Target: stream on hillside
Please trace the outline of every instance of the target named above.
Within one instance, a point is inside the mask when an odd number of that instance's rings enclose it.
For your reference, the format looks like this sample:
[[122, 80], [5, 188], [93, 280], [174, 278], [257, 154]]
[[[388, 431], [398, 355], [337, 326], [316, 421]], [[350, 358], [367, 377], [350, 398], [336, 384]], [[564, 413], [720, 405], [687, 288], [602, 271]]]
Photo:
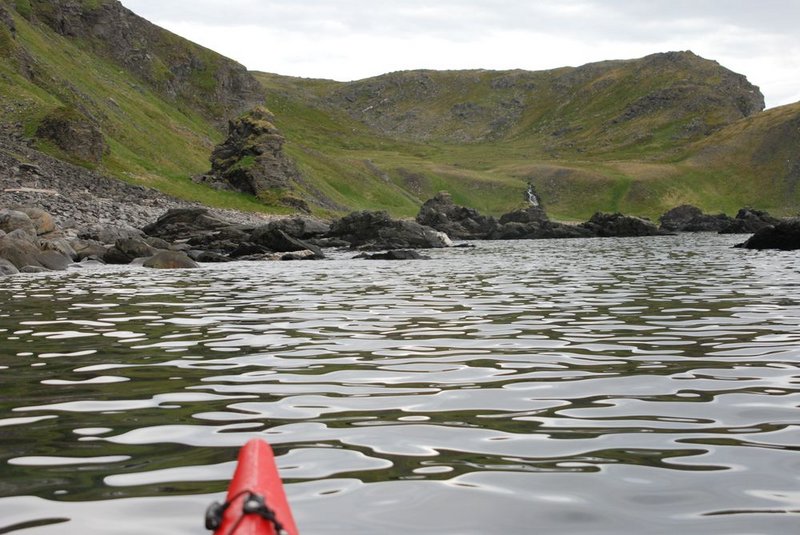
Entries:
[[351, 260], [352, 253], [334, 252], [327, 261], [208, 264], [199, 270], [157, 271], [130, 266], [77, 268], [60, 273], [0, 278], [0, 533], [43, 535], [203, 534], [204, 507], [223, 496], [238, 448], [250, 437], [265, 437], [273, 446], [302, 535], [344, 534], [731, 533], [800, 533], [800, 263], [796, 252], [755, 252], [731, 248], [742, 237], [702, 234], [651, 238], [476, 242], [476, 247], [431, 251], [432, 260], [399, 262]]

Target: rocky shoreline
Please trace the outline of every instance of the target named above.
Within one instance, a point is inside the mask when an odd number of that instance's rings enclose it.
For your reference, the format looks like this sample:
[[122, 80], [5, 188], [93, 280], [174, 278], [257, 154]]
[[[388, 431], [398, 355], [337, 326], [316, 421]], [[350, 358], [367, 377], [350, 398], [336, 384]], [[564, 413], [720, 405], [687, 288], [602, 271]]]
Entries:
[[[427, 258], [412, 250], [451, 247], [454, 240], [486, 240], [658, 236], [680, 231], [761, 232], [758, 239], [751, 239], [754, 248], [798, 248], [797, 221], [784, 224], [762, 211], [743, 209], [733, 219], [723, 214], [707, 215], [692, 206], [677, 207], [662, 216], [660, 227], [646, 219], [618, 214], [595, 214], [588, 222], [572, 225], [551, 221], [540, 205], [509, 212], [498, 219], [455, 204], [449, 194], [442, 191], [422, 206], [416, 220], [393, 219], [385, 212], [354, 212], [334, 221], [324, 221], [305, 215], [279, 218], [228, 210], [213, 210], [176, 199], [148, 188], [119, 181], [45, 155], [28, 146], [23, 140], [9, 136], [0, 138], [0, 274], [66, 269], [71, 263], [89, 261], [113, 264], [140, 263], [148, 268], [196, 268], [199, 262], [225, 262], [233, 260], [300, 260], [325, 258], [324, 248], [339, 247], [363, 252], [357, 258], [402, 260]], [[394, 253], [367, 254], [362, 251], [398, 251]], [[777, 227], [777, 238], [767, 234]]]

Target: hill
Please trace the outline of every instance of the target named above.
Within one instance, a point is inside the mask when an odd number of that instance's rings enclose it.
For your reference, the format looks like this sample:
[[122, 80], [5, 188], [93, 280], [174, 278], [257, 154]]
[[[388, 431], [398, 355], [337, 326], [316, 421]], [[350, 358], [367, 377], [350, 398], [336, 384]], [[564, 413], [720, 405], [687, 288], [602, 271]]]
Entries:
[[[619, 211], [653, 217], [678, 204], [690, 202], [708, 211], [733, 211], [746, 204], [784, 214], [795, 211], [798, 201], [798, 105], [763, 111], [763, 95], [745, 77], [690, 52], [668, 52], [633, 60], [608, 61], [547, 71], [407, 71], [346, 83], [247, 72], [243, 66], [147, 22], [113, 0], [0, 0], [0, 125], [4, 132], [49, 154], [126, 181], [213, 206], [263, 211], [285, 211], [270, 193], [257, 197], [210, 188], [191, 179], [209, 171], [212, 152], [226, 137], [228, 121], [264, 103], [271, 111], [270, 135], [292, 177], [282, 195], [321, 214], [356, 209], [384, 209], [401, 216], [414, 216], [422, 203], [440, 190], [449, 190], [455, 202], [497, 215], [524, 204], [531, 185], [554, 218], [585, 219], [596, 211]], [[228, 160], [231, 170], [244, 166]]]

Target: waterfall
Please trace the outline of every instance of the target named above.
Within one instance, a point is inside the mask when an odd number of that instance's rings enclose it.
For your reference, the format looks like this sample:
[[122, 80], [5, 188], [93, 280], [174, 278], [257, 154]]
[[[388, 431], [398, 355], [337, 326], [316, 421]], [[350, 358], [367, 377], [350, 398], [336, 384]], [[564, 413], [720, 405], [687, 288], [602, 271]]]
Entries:
[[540, 202], [538, 197], [534, 190], [533, 184], [529, 184], [527, 192], [527, 199], [529, 203], [532, 207], [540, 207]]

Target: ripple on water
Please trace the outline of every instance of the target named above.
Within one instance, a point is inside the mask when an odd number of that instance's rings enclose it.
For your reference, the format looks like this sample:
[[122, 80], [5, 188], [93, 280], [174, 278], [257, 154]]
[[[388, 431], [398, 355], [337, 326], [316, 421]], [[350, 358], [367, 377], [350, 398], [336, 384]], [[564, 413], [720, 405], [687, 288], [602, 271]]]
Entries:
[[194, 533], [202, 509], [226, 487], [236, 449], [250, 437], [264, 437], [273, 443], [301, 529], [307, 533], [531, 533], [531, 525], [545, 532], [594, 533], [687, 532], [720, 533], [787, 533], [797, 531], [800, 507], [798, 494], [800, 287], [794, 254], [748, 252], [730, 248], [735, 238], [703, 235], [650, 239], [480, 243], [477, 248], [434, 251], [430, 262], [358, 262], [334, 252], [330, 261], [303, 263], [235, 263], [182, 273], [111, 267], [42, 277], [6, 278], [0, 288], [0, 378], [4, 392], [0, 407], [3, 482], [0, 486], [0, 532], [35, 527], [37, 532], [129, 533], [131, 521], [145, 533]]

